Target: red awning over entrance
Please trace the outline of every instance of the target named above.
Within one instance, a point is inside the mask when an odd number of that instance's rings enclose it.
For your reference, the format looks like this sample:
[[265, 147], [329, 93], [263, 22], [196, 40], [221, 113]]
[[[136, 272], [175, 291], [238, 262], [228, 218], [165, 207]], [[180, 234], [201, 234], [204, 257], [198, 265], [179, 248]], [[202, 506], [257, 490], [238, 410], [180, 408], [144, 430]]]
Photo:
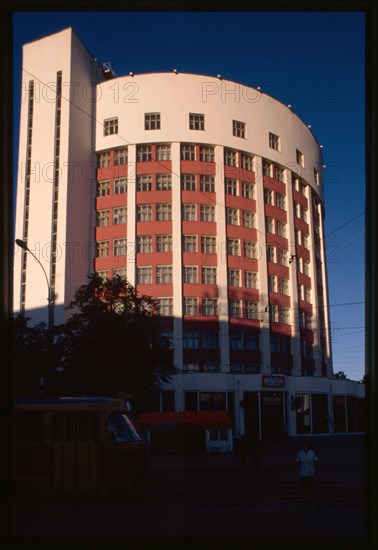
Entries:
[[163, 425], [178, 425], [179, 428], [193, 429], [197, 428], [202, 429], [231, 429], [232, 425], [228, 413], [225, 411], [183, 411], [178, 413], [174, 412], [163, 412], [141, 413], [138, 419], [138, 423], [140, 426]]

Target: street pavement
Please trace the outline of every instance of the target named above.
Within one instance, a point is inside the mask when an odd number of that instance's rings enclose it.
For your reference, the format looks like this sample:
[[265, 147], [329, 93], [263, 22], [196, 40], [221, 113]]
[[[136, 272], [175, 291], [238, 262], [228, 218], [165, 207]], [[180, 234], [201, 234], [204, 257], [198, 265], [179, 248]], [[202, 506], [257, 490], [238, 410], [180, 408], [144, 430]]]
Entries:
[[259, 537], [267, 538], [288, 537], [363, 537], [365, 533], [365, 451], [363, 435], [313, 437], [313, 447], [319, 459], [315, 482], [314, 507], [304, 503], [301, 498], [298, 478], [294, 476], [296, 468], [295, 461], [302, 439], [291, 438], [285, 442], [265, 442], [260, 475], [256, 476], [249, 458], [245, 477], [241, 474], [237, 457], [234, 453], [204, 454], [156, 454], [149, 457], [148, 466], [143, 483], [135, 484], [126, 491], [104, 496], [33, 497], [20, 495], [15, 498], [14, 537], [133, 537], [137, 540], [152, 537]]

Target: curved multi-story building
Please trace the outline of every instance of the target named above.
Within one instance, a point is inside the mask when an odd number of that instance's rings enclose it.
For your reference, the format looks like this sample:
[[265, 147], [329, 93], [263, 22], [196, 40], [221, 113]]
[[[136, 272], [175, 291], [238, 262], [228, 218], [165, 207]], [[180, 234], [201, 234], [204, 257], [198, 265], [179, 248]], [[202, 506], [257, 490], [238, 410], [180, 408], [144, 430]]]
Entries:
[[[154, 408], [161, 411], [228, 410], [236, 436], [255, 427], [264, 435], [284, 430], [290, 434], [334, 432], [330, 421], [335, 403], [329, 386], [332, 375], [324, 236], [323, 169], [322, 150], [309, 127], [288, 107], [260, 90], [218, 77], [181, 73], [177, 71], [115, 77], [109, 66], [102, 69], [68, 29], [29, 46], [29, 57], [38, 65], [32, 48], [55, 39], [53, 71], [56, 76], [56, 100], [52, 106], [36, 103], [33, 86], [24, 107], [25, 129], [21, 136], [27, 146], [27, 155], [33, 155], [32, 122], [38, 130], [38, 112], [49, 107], [53, 122], [49, 133], [45, 126], [38, 148], [45, 152], [44, 139], [56, 144], [49, 153], [61, 173], [52, 177], [53, 196], [48, 198], [49, 210], [47, 225], [43, 228], [29, 215], [34, 173], [26, 156], [26, 173], [17, 208], [27, 216], [19, 216], [19, 236], [40, 235], [50, 225], [52, 253], [48, 267], [53, 278], [56, 303], [66, 304], [87, 273], [95, 270], [105, 277], [124, 274], [139, 292], [156, 298], [163, 331], [174, 343], [174, 363], [179, 372], [161, 393]], [[21, 285], [15, 301], [27, 308], [26, 254], [19, 267]], [[78, 261], [72, 261], [75, 242], [96, 249], [94, 260], [82, 253]], [[41, 80], [48, 80], [49, 63], [39, 73], [34, 65], [28, 74], [41, 74]], [[64, 101], [64, 85], [69, 80], [70, 101]], [[63, 251], [60, 263], [55, 259], [59, 241]], [[93, 164], [97, 158], [96, 174], [85, 178]], [[77, 161], [82, 168], [77, 175], [72, 165]], [[88, 98], [88, 81], [95, 93]], [[74, 71], [82, 76], [73, 83]]]

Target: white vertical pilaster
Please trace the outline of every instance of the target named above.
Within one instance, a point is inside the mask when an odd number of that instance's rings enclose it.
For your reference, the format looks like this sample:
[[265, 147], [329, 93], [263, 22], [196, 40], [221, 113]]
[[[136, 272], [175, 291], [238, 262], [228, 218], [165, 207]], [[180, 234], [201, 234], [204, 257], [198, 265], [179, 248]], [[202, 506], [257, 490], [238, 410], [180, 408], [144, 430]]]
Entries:
[[134, 287], [136, 284], [136, 248], [137, 244], [136, 240], [136, 216], [137, 212], [136, 203], [136, 145], [128, 145], [128, 167], [127, 190], [127, 261], [127, 279]]

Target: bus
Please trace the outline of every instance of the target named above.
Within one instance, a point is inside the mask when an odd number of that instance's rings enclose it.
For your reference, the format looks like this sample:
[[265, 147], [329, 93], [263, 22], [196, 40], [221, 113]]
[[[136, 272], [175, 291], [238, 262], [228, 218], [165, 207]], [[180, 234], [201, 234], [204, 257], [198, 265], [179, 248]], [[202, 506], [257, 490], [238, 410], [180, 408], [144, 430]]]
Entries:
[[130, 403], [123, 398], [95, 397], [60, 397], [38, 399], [18, 400], [14, 402], [14, 480], [16, 488], [36, 489], [48, 493], [85, 492], [98, 492], [102, 493], [127, 487], [135, 480], [143, 476], [147, 459], [147, 445], [135, 419], [132, 414]]

